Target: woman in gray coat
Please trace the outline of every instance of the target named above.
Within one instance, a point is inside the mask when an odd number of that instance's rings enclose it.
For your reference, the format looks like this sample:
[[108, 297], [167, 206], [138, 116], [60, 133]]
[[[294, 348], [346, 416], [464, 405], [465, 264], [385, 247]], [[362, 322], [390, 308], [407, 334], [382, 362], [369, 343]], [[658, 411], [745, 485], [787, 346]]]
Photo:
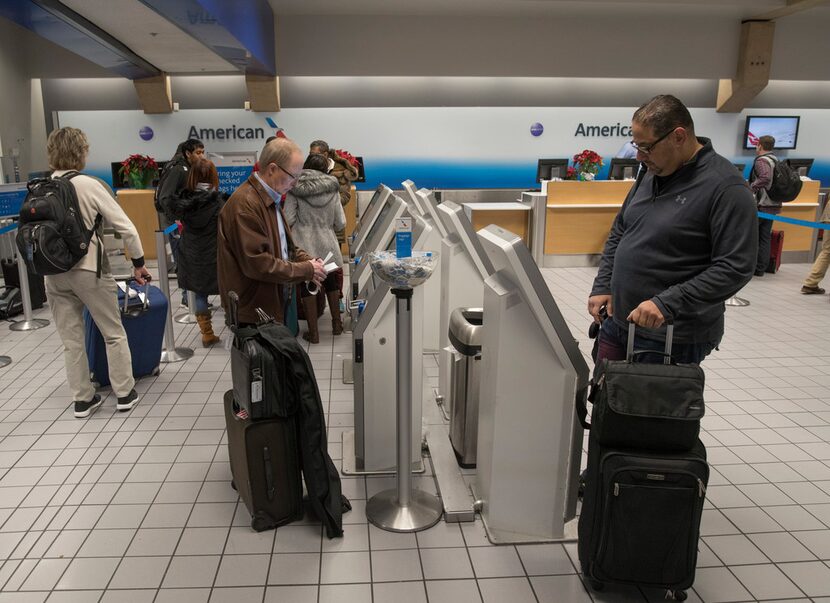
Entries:
[[[298, 181], [286, 197], [284, 208], [285, 217], [290, 227], [295, 244], [315, 257], [324, 258], [330, 253], [331, 259], [342, 273], [342, 257], [335, 233], [345, 227], [345, 215], [340, 201], [339, 184], [336, 178], [327, 174], [328, 161], [323, 155], [311, 154], [306, 160]], [[331, 271], [323, 283], [332, 319], [333, 335], [339, 335], [343, 331], [339, 307], [340, 294], [337, 271]], [[311, 343], [319, 343], [317, 323], [317, 301], [306, 285], [300, 287], [303, 307], [309, 330], [302, 336]]]

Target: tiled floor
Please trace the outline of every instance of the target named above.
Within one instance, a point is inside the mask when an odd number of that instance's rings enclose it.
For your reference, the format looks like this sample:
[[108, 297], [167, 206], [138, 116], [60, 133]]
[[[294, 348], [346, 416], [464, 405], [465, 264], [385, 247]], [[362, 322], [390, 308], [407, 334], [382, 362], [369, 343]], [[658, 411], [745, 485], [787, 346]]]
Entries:
[[[386, 533], [366, 523], [365, 499], [391, 483], [388, 478], [344, 478], [343, 485], [355, 508], [345, 516], [345, 538], [329, 541], [311, 521], [257, 534], [248, 529], [248, 514], [230, 487], [221, 400], [230, 383], [228, 352], [220, 346], [207, 351], [198, 346], [196, 327], [176, 324], [177, 344], [196, 348], [193, 359], [163, 366], [160, 376], [139, 381], [142, 400], [130, 413], [116, 413], [111, 394], [97, 414], [87, 420], [74, 419], [66, 392], [61, 347], [53, 326], [21, 334], [0, 327], [0, 353], [12, 356], [14, 363], [0, 371], [0, 602], [286, 602], [495, 602], [658, 601], [663, 593], [619, 588], [588, 594], [576, 572], [574, 545], [490, 546], [479, 522], [462, 526], [442, 523], [418, 535]], [[828, 296], [803, 296], [797, 293], [807, 265], [785, 265], [778, 275], [755, 279], [742, 293], [753, 305], [727, 310], [727, 333], [720, 350], [706, 360], [707, 408], [703, 434], [712, 468], [696, 584], [689, 601], [809, 600], [830, 602], [830, 323]], [[340, 433], [353, 424], [351, 386], [342, 384], [340, 355], [351, 349], [347, 335], [332, 339], [327, 319], [321, 343], [310, 350], [327, 412], [332, 457], [341, 459]], [[589, 350], [585, 304], [593, 269], [547, 269], [544, 274], [584, 351]], [[437, 366], [431, 357], [425, 369], [430, 379], [436, 379]], [[435, 489], [428, 475], [418, 484]]]

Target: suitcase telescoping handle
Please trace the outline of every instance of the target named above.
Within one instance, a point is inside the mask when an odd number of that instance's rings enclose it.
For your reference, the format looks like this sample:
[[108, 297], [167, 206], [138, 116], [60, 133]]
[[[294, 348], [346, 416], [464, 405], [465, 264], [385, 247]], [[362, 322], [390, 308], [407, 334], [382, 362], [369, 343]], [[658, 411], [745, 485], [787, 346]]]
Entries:
[[[673, 322], [667, 321], [666, 324], [666, 338], [663, 363], [666, 364], [671, 364], [671, 358], [673, 335], [674, 326]], [[634, 322], [629, 322], [627, 344], [626, 361], [630, 363], [633, 361], [634, 351], [634, 343], [636, 326]]]
[[149, 305], [149, 285], [150, 287], [149, 278], [145, 283], [143, 292], [139, 291], [139, 293], [143, 293], [143, 302], [140, 308], [129, 309], [129, 292], [131, 283], [135, 282], [135, 278], [127, 278], [125, 284], [124, 299], [122, 311], [123, 314], [131, 316], [136, 316], [141, 314], [146, 311]]
[[227, 315], [228, 325], [234, 329], [238, 327], [238, 308], [239, 298], [236, 292], [230, 291], [228, 294], [228, 313]]

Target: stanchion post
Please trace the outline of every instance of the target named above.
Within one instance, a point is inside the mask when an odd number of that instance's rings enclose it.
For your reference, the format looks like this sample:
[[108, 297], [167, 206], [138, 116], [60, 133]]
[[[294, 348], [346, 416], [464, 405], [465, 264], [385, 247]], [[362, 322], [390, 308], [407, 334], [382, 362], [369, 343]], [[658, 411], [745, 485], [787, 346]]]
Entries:
[[26, 331], [39, 329], [49, 325], [49, 321], [45, 319], [36, 319], [32, 317], [31, 297], [29, 286], [28, 273], [25, 262], [22, 257], [18, 257], [17, 263], [20, 282], [20, 287], [24, 316], [24, 320], [15, 322], [10, 325], [10, 330], [15, 331]]
[[194, 324], [198, 322], [195, 309], [196, 301], [196, 294], [192, 291], [187, 291], [188, 307], [188, 311], [174, 318], [175, 321], [180, 324]]
[[750, 305], [749, 301], [736, 295], [731, 297], [724, 302], [725, 306], [736, 307], [745, 307]]
[[158, 230], [155, 232], [157, 249], [159, 280], [160, 288], [165, 296], [168, 300], [168, 307], [165, 325], [164, 346], [160, 360], [163, 363], [169, 363], [182, 361], [192, 357], [194, 352], [191, 348], [175, 348], [174, 334], [172, 318], [172, 310], [170, 306], [170, 292], [167, 259], [165, 251], [165, 242], [167, 231], [162, 231]]

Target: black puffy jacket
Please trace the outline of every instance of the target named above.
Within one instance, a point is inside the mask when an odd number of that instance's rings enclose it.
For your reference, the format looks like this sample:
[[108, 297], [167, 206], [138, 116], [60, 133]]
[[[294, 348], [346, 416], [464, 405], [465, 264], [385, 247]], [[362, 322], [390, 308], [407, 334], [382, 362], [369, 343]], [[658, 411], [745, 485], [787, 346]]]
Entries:
[[179, 196], [171, 197], [168, 209], [172, 218], [182, 221], [183, 231], [178, 245], [177, 260], [178, 287], [200, 294], [211, 295], [219, 293], [217, 274], [217, 231], [218, 215], [227, 198], [226, 194], [218, 191], [184, 190]]

